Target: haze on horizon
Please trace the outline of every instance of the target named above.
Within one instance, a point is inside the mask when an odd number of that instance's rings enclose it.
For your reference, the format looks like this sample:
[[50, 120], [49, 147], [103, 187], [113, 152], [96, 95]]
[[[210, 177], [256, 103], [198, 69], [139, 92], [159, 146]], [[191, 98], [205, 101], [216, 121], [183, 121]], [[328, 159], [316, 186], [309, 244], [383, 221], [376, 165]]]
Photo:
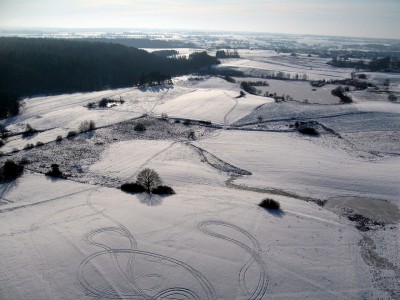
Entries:
[[246, 1], [230, 0], [173, 0], [167, 1], [149, 0], [0, 0], [0, 27], [35, 28], [124, 28], [173, 29], [262, 32], [298, 34], [310, 34], [344, 36], [400, 39], [400, 0], [337, 0], [333, 1], [323, 0], [250, 0]]

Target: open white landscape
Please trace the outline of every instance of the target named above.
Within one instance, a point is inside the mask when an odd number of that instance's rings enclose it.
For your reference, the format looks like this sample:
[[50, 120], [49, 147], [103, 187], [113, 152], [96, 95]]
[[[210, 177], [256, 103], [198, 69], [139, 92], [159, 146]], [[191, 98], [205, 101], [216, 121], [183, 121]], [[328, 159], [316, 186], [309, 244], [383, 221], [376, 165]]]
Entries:
[[[339, 134], [345, 134], [362, 112], [400, 116], [396, 103], [360, 102], [347, 105], [310, 105], [294, 102], [275, 103], [273, 99], [250, 95], [238, 98], [240, 87], [217, 78], [201, 78], [195, 82], [183, 77], [175, 80], [174, 86], [149, 90], [135, 88], [92, 93], [45, 97], [27, 100], [21, 114], [10, 121], [9, 128], [22, 129], [27, 123], [43, 131], [29, 140], [21, 137], [10, 140], [3, 148], [12, 157], [38, 160], [15, 182], [1, 184], [0, 237], [2, 248], [0, 260], [1, 299], [120, 299], [393, 299], [399, 291], [398, 223], [400, 219], [399, 203], [400, 179], [396, 175], [400, 167], [400, 157], [381, 153], [375, 156], [368, 150], [358, 149], [355, 141], [340, 138], [329, 132], [322, 132], [319, 137], [304, 136], [286, 126], [303, 117], [328, 124]], [[175, 188], [176, 195], [164, 196], [125, 193], [117, 188], [119, 182], [132, 182], [141, 169], [154, 168], [166, 184]], [[70, 180], [52, 179], [35, 171], [48, 169], [51, 163], [59, 163], [62, 169], [71, 163], [65, 160], [75, 160], [79, 170]], [[148, 128], [155, 126], [156, 135], [151, 129], [139, 134], [123, 124], [130, 136], [114, 134], [113, 127], [139, 117], [147, 113]], [[373, 230], [361, 231], [346, 217], [349, 210], [386, 224]], [[99, 129], [54, 143], [57, 134], [65, 136], [68, 130], [77, 128], [82, 120], [94, 120]], [[88, 110], [84, 105], [93, 100], [99, 101], [104, 95], [125, 99], [124, 104], [110, 108]], [[48, 142], [40, 151], [47, 154], [41, 158], [38, 148], [10, 153], [30, 140]], [[268, 211], [257, 205], [266, 196], [281, 202], [281, 211]], [[93, 160], [82, 158], [78, 148], [83, 144], [102, 148], [92, 153]], [[208, 129], [193, 121], [188, 125], [174, 122], [181, 119], [211, 122]], [[361, 120], [366, 127], [378, 126], [372, 118]], [[399, 153], [398, 144], [389, 139], [383, 141]], [[165, 134], [165, 124], [176, 130], [175, 134]], [[335, 117], [347, 121], [334, 126]], [[186, 133], [194, 131], [194, 139], [188, 139]], [[73, 151], [67, 159], [64, 147]], [[257, 123], [257, 115], [263, 115], [263, 122]], [[399, 127], [394, 124], [392, 129], [397, 135]], [[154, 119], [163, 113], [166, 120]]]
[[400, 1], [320, 0], [268, 0], [224, 1], [70, 0], [66, 1], [30, 0], [0, 0], [0, 300], [270, 300], [400, 300]]

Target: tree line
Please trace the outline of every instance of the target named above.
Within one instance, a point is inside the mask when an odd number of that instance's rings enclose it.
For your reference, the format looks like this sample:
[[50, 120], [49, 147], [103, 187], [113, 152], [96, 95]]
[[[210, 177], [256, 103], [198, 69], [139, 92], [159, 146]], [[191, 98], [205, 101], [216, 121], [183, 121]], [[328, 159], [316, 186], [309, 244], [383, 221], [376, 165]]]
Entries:
[[40, 94], [56, 94], [102, 90], [103, 89], [125, 87], [145, 83], [146, 80], [159, 82], [169, 79], [173, 76], [193, 73], [207, 66], [220, 63], [216, 57], [211, 57], [205, 52], [193, 53], [189, 57], [167, 58], [158, 56], [138, 49], [117, 44], [76, 40], [21, 38], [11, 38], [1, 37], [0, 45], [0, 118], [16, 114], [15, 105], [18, 98]]
[[365, 60], [360, 60], [354, 61], [346, 59], [342, 59], [335, 57], [327, 64], [335, 67], [346, 68], [356, 68], [374, 72], [400, 72], [400, 59], [396, 57], [391, 57], [387, 56], [382, 58], [375, 58], [368, 62], [363, 61]]

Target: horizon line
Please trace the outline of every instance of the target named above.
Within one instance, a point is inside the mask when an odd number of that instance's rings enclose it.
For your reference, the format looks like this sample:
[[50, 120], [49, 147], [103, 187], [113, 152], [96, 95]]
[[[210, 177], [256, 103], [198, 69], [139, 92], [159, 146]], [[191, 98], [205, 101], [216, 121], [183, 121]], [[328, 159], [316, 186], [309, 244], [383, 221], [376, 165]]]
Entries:
[[24, 30], [28, 31], [37, 30], [44, 30], [42, 31], [51, 30], [106, 30], [138, 30], [149, 31], [153, 30], [166, 32], [171, 31], [170, 33], [177, 32], [193, 32], [216, 33], [236, 33], [261, 34], [281, 35], [296, 36], [310, 36], [321, 37], [344, 38], [357, 38], [379, 40], [391, 40], [400, 41], [400, 38], [379, 37], [363, 36], [353, 36], [324, 34], [302, 33], [273, 32], [259, 31], [233, 30], [223, 30], [201, 29], [193, 29], [171, 28], [161, 28], [119, 27], [49, 27], [34, 27], [12, 26], [0, 26], [0, 30]]

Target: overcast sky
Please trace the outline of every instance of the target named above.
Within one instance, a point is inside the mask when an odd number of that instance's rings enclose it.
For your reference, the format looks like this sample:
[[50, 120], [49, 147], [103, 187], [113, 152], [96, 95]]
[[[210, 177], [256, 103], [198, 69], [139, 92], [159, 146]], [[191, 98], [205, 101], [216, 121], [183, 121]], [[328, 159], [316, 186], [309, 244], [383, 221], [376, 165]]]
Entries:
[[0, 27], [59, 28], [128, 28], [185, 29], [246, 31], [311, 34], [371, 37], [394, 38], [400, 39], [400, 0], [243, 0], [112, 0], [0, 0]]

